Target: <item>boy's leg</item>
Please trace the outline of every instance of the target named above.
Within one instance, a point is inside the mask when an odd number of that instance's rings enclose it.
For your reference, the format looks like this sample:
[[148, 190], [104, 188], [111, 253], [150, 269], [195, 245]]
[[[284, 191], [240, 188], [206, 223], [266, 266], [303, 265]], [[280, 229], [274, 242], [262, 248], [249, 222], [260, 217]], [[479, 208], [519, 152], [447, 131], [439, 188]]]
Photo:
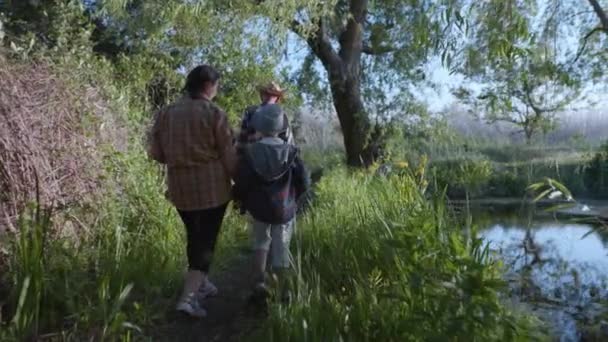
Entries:
[[271, 238], [270, 234], [271, 226], [267, 224], [254, 220], [252, 224], [252, 231], [254, 255], [252, 272], [253, 274], [253, 279], [257, 285], [259, 283], [264, 283], [265, 277], [267, 258], [268, 253], [271, 243]]
[[291, 264], [290, 242], [295, 228], [295, 218], [290, 221], [281, 225], [273, 225], [271, 228], [271, 238], [272, 242], [271, 247], [271, 263], [273, 270], [290, 269]]
[[[266, 262], [265, 269], [270, 269], [272, 265], [271, 264], [270, 256], [272, 247], [267, 248], [267, 252], [262, 255], [262, 253], [257, 251], [255, 245], [256, 238], [255, 223], [256, 221], [251, 214], [247, 214], [247, 222], [249, 234], [250, 241], [252, 242], [251, 247], [255, 255], [257, 253], [260, 255], [259, 258], [260, 259], [264, 258], [265, 262]], [[272, 243], [271, 241], [270, 245], [271, 247]], [[254, 257], [254, 259], [258, 257]]]
[[271, 244], [272, 271], [277, 278], [278, 284], [278, 291], [279, 295], [283, 301], [288, 301], [290, 296], [285, 279], [285, 274], [291, 266], [292, 260], [289, 246], [295, 227], [295, 217], [293, 220], [285, 224], [279, 225], [273, 225], [271, 229], [272, 245]]

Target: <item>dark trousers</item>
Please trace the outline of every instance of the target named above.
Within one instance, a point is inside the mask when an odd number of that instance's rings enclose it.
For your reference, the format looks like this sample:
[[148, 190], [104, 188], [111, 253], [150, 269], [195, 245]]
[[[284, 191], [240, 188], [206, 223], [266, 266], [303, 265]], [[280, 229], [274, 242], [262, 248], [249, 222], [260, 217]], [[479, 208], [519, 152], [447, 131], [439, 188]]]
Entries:
[[226, 210], [227, 204], [214, 208], [192, 211], [185, 211], [177, 210], [186, 228], [187, 236], [187, 255], [190, 270], [197, 270], [205, 273], [209, 272], [210, 267], [217, 239]]

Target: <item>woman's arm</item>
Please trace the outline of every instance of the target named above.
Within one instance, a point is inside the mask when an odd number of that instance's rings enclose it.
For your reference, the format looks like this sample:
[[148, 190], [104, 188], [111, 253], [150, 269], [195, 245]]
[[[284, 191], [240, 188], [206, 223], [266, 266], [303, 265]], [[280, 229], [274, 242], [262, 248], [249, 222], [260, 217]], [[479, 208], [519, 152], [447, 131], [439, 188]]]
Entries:
[[224, 168], [231, 178], [235, 178], [237, 160], [237, 156], [234, 144], [234, 138], [232, 130], [228, 123], [226, 115], [223, 111], [218, 111], [216, 115], [216, 120], [214, 132], [217, 151]]
[[250, 187], [251, 181], [249, 166], [243, 156], [238, 159], [235, 177], [234, 176], [233, 195], [234, 200], [240, 202], [244, 201]]

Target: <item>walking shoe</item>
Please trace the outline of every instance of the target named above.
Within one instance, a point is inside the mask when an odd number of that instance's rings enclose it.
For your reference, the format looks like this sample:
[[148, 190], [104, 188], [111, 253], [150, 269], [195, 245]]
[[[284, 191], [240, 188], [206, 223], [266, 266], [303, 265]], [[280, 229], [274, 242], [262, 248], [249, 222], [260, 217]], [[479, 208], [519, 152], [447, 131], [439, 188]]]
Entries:
[[253, 295], [255, 298], [264, 299], [268, 298], [270, 295], [270, 290], [267, 285], [263, 282], [258, 282], [254, 287], [253, 291]]
[[200, 305], [194, 294], [190, 294], [185, 300], [180, 301], [177, 305], [176, 310], [183, 313], [195, 318], [203, 318], [207, 316], [206, 310], [202, 307]]
[[215, 296], [218, 294], [218, 290], [216, 286], [208, 280], [205, 280], [203, 284], [199, 287], [198, 294], [198, 300], [202, 300], [206, 298]]

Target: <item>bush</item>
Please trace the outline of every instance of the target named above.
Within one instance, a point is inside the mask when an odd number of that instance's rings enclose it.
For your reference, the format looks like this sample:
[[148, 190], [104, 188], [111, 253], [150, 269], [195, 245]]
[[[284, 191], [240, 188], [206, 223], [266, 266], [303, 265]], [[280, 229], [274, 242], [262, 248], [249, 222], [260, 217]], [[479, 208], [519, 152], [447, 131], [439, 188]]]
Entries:
[[488, 182], [492, 173], [492, 164], [487, 160], [483, 158], [479, 159], [465, 158], [467, 159], [448, 160], [432, 163], [431, 172], [436, 190], [440, 191], [446, 188], [449, 196], [456, 197], [461, 197], [476, 196], [481, 194]]
[[522, 174], [522, 170], [518, 170], [517, 168], [508, 168], [502, 171], [496, 170], [494, 171], [492, 177], [489, 179], [487, 193], [491, 194], [491, 196], [502, 197], [522, 197], [525, 193], [526, 189], [529, 184], [526, 176]]
[[73, 75], [52, 65], [50, 61], [42, 59], [28, 63], [19, 63], [6, 60], [0, 55], [0, 111], [2, 118], [0, 122], [0, 187], [0, 230], [13, 222], [28, 202], [37, 200], [42, 207], [49, 206], [63, 208], [76, 204], [92, 203], [102, 172], [103, 147], [120, 144], [121, 139], [117, 138], [120, 131], [114, 118], [112, 109], [98, 88], [89, 84], [76, 82], [70, 79]]
[[[8, 301], [11, 323], [1, 329], [0, 339], [7, 338], [19, 340], [44, 336], [55, 336], [65, 340], [116, 340], [120, 337], [129, 338], [149, 336], [145, 330], [155, 324], [168, 307], [172, 306], [181, 281], [181, 274], [186, 267], [184, 230], [173, 208], [163, 197], [162, 177], [157, 168], [147, 161], [141, 149], [135, 149], [130, 154], [112, 154], [106, 164], [107, 171], [117, 180], [107, 192], [107, 196], [93, 208], [72, 209], [69, 216], [75, 219], [63, 223], [62, 229], [79, 224], [79, 219], [89, 218], [94, 224], [82, 228], [87, 233], [74, 236], [53, 237], [49, 235], [53, 217], [40, 209], [26, 212], [19, 222], [20, 234], [10, 248], [11, 256], [8, 272], [12, 291]], [[218, 259], [226, 258], [245, 239], [242, 218], [228, 215], [219, 245]]]

